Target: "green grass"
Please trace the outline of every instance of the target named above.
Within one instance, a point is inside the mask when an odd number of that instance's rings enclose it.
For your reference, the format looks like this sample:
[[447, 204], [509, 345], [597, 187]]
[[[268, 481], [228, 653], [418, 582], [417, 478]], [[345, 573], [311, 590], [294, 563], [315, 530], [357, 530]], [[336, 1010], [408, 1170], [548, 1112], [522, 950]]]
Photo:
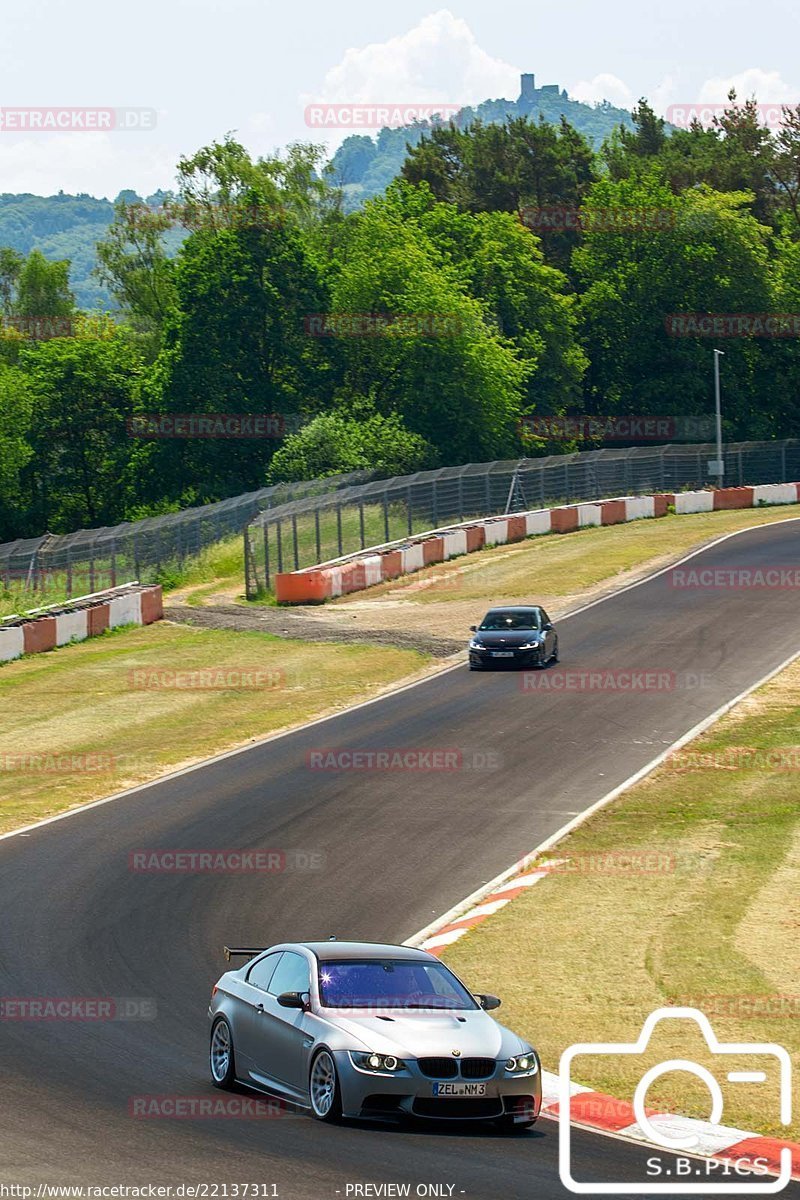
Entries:
[[[275, 638], [265, 634], [204, 630], [164, 622], [145, 628], [132, 628], [0, 666], [0, 710], [3, 714], [0, 741], [0, 833], [157, 776], [165, 771], [349, 705], [426, 667], [429, 657], [411, 651], [364, 645], [312, 643]], [[211, 680], [228, 686], [210, 688], [202, 677], [192, 688], [171, 686], [174, 672], [225, 671]], [[230, 672], [250, 672], [245, 678]]]
[[[389, 592], [421, 605], [469, 600], [498, 602], [528, 596], [534, 587], [537, 599], [546, 604], [613, 580], [623, 580], [627, 574], [674, 558], [724, 534], [800, 515], [797, 506], [772, 506], [764, 508], [683, 515], [641, 520], [610, 527], [592, 527], [565, 534], [540, 535], [520, 543], [494, 547], [441, 564], [437, 564], [393, 582], [382, 584], [352, 596], [376, 598]], [[431, 586], [422, 586], [427, 579]]]
[[[795, 664], [670, 762], [566, 837], [547, 858], [565, 860], [561, 868], [446, 950], [443, 957], [477, 989], [495, 991], [504, 998], [504, 1021], [540, 1048], [546, 1070], [557, 1071], [561, 1052], [573, 1042], [634, 1042], [646, 1016], [661, 1005], [682, 1003], [704, 1010], [721, 1040], [782, 1044], [800, 1067], [800, 982], [797, 969], [800, 926], [800, 811], [797, 798], [800, 761], [800, 664]], [[765, 1086], [723, 1085], [725, 1124], [797, 1140], [800, 1135], [798, 1118], [788, 1131], [779, 1124], [775, 1073]], [[582, 1059], [573, 1072], [577, 1081], [621, 1099], [630, 1099], [643, 1067], [641, 1059], [619, 1058], [605, 1061]], [[647, 1095], [651, 1105], [707, 1118], [709, 1099], [705, 1087], [690, 1076], [672, 1074], [656, 1084]], [[680, 1056], [720, 1070], [696, 1038], [666, 1026], [644, 1064]], [[634, 871], [616, 856], [622, 852], [644, 855]], [[766, 752], [779, 751], [785, 769], [769, 769]], [[784, 1015], [764, 1015], [766, 1005], [782, 1009]], [[747, 763], [742, 748], [762, 751]], [[689, 750], [712, 758], [691, 758]]]

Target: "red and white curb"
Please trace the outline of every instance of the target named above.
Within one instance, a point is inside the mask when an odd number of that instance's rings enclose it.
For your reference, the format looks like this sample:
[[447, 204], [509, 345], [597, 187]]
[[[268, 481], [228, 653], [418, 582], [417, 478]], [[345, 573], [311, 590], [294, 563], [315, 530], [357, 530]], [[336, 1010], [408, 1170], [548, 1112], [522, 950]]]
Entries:
[[[645, 1113], [656, 1130], [672, 1141], [692, 1138], [691, 1149], [687, 1152], [677, 1150], [678, 1155], [714, 1159], [738, 1165], [747, 1174], [784, 1175], [787, 1183], [789, 1178], [800, 1179], [800, 1144], [760, 1135], [756, 1133], [679, 1115], [659, 1112], [648, 1108]], [[665, 1147], [650, 1141], [635, 1117], [632, 1104], [576, 1084], [570, 1084], [569, 1124], [609, 1134], [663, 1151]], [[553, 1119], [560, 1119], [559, 1075], [542, 1071], [543, 1094], [541, 1115]], [[713, 1177], [708, 1173], [709, 1191], [714, 1188]], [[791, 1163], [791, 1168], [782, 1165], [782, 1156]]]
[[[421, 942], [419, 947], [438, 957], [442, 950], [451, 945], [472, 928], [497, 912], [518, 896], [547, 876], [550, 872], [547, 866], [539, 869], [518, 875], [490, 891], [479, 903], [457, 918], [442, 925], [438, 931]], [[549, 863], [551, 868], [556, 863]]]
[[[693, 1118], [646, 1109], [646, 1113], [655, 1128], [672, 1141], [685, 1138], [692, 1139], [691, 1150], [687, 1152], [690, 1157], [710, 1158], [733, 1164], [748, 1173], [782, 1175], [782, 1154], [791, 1161], [791, 1178], [800, 1179], [800, 1144]], [[435, 956], [553, 872], [565, 860], [548, 860], [537, 868], [524, 870], [478, 896], [478, 902], [460, 915], [446, 917], [409, 941]], [[608, 1134], [642, 1144], [664, 1152], [665, 1148], [651, 1141], [636, 1119], [632, 1104], [575, 1083], [570, 1083], [569, 1124]], [[559, 1075], [543, 1070], [541, 1116], [557, 1120], [561, 1118]], [[783, 1169], [783, 1177], [789, 1182], [788, 1163]]]

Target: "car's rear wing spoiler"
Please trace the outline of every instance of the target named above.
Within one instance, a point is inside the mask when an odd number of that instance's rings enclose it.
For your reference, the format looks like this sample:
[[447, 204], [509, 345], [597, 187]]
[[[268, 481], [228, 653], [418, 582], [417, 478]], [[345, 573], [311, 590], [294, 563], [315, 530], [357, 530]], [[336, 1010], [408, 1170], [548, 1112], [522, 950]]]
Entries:
[[224, 954], [226, 961], [230, 961], [234, 957], [252, 958], [262, 953], [264, 947], [253, 948], [241, 947], [232, 947], [224, 946]]

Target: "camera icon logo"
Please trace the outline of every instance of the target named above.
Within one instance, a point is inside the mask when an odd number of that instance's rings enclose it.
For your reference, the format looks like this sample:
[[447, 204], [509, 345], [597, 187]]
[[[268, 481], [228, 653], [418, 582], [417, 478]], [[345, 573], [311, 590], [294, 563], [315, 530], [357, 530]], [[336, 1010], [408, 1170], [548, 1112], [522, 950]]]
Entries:
[[[720, 1078], [731, 1084], [766, 1084], [769, 1075], [763, 1070], [731, 1070], [730, 1057], [755, 1056], [762, 1062], [769, 1058], [778, 1071], [780, 1122], [788, 1127], [792, 1116], [791, 1058], [785, 1048], [774, 1043], [725, 1043], [718, 1040], [706, 1015], [697, 1009], [685, 1007], [661, 1007], [646, 1019], [636, 1043], [578, 1043], [567, 1048], [560, 1059], [558, 1092], [559, 1110], [559, 1169], [562, 1185], [574, 1194], [605, 1195], [677, 1193], [700, 1194], [773, 1194], [786, 1188], [792, 1175], [791, 1149], [783, 1148], [779, 1176], [766, 1183], [743, 1183], [739, 1170], [726, 1183], [713, 1180], [714, 1170], [726, 1165], [717, 1159], [701, 1158], [700, 1140], [689, 1119], [676, 1120], [674, 1114], [648, 1114], [645, 1096], [655, 1081], [673, 1072], [686, 1072], [703, 1082], [711, 1095], [710, 1124], [719, 1125], [723, 1116], [724, 1100]], [[719, 1059], [719, 1075], [688, 1059], [672, 1058], [658, 1063], [643, 1072], [633, 1095], [632, 1110], [643, 1140], [662, 1151], [699, 1156], [675, 1160], [686, 1165], [685, 1169], [657, 1168], [656, 1174], [670, 1175], [669, 1182], [633, 1181], [586, 1182], [575, 1179], [572, 1172], [570, 1107], [573, 1059], [584, 1056], [611, 1057], [645, 1055], [656, 1025], [663, 1021], [693, 1022], [699, 1029], [710, 1053]], [[761, 1175], [766, 1173], [755, 1168], [744, 1173]], [[708, 1124], [697, 1121], [698, 1131]], [[648, 1158], [648, 1164], [661, 1161]]]

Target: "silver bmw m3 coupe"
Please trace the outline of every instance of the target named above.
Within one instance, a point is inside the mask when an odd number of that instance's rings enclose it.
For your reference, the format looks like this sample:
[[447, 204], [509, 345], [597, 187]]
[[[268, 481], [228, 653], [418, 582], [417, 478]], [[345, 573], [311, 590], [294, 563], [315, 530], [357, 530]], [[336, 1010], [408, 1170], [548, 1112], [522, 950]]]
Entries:
[[226, 956], [249, 958], [245, 966], [224, 973], [214, 988], [209, 1010], [211, 1079], [218, 1088], [231, 1088], [237, 1083], [274, 1094], [309, 1111], [316, 1119], [414, 1117], [444, 1120], [483, 1120], [509, 1127], [526, 1127], [538, 1118], [541, 1102], [540, 1062], [536, 1050], [488, 1015], [501, 1003], [494, 995], [473, 995], [441, 961], [421, 950], [402, 946], [332, 941], [277, 945], [265, 950], [226, 947]]

